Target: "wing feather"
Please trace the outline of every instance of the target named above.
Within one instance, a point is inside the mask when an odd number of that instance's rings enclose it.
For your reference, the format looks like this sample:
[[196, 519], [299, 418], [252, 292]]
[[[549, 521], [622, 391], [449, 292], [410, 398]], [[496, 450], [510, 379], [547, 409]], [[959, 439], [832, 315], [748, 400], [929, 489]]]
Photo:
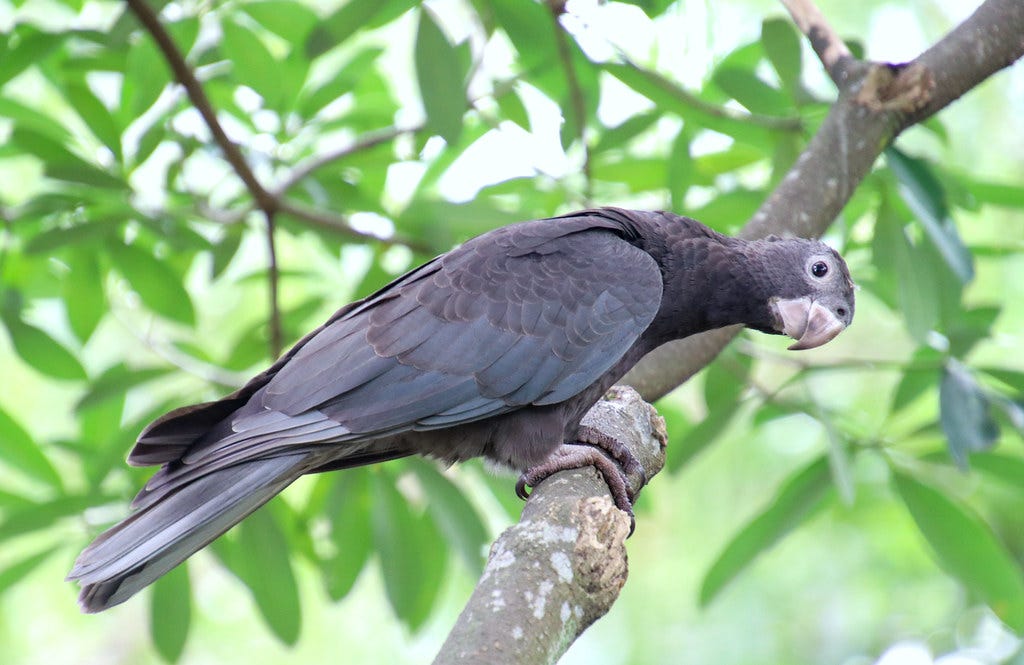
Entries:
[[265, 454], [281, 446], [310, 445], [317, 437], [338, 443], [352, 442], [355, 455], [358, 441], [408, 431], [449, 427], [505, 413], [530, 404], [552, 404], [569, 398], [592, 384], [618, 360], [651, 322], [661, 304], [661, 272], [651, 256], [606, 229], [615, 227], [599, 216], [526, 223], [479, 237], [343, 312], [292, 353], [238, 414], [227, 437], [211, 446], [195, 445], [186, 458], [191, 463], [214, 463], [255, 452]]

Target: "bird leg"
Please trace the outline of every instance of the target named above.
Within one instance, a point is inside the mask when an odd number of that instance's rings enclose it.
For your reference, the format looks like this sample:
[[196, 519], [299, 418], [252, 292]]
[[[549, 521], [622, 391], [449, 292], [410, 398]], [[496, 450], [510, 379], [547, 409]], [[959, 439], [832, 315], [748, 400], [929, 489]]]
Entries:
[[560, 471], [577, 469], [589, 466], [595, 467], [605, 480], [616, 506], [630, 517], [630, 536], [635, 528], [635, 519], [632, 507], [637, 492], [630, 491], [628, 475], [638, 474], [642, 480], [641, 488], [646, 479], [642, 466], [637, 459], [622, 442], [591, 427], [581, 426], [577, 432], [577, 440], [563, 443], [543, 462], [524, 471], [516, 482], [516, 495], [525, 500], [529, 496], [526, 487], [534, 487], [551, 475]]

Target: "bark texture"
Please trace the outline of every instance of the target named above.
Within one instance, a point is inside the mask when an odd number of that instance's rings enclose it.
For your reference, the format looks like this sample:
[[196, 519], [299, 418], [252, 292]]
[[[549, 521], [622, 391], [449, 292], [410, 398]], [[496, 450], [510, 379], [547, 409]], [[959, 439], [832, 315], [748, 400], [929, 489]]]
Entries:
[[[555, 474], [540, 484], [526, 502], [520, 521], [502, 533], [493, 544], [485, 570], [470, 599], [435, 660], [435, 665], [465, 664], [535, 664], [555, 662], [587, 627], [607, 612], [617, 598], [628, 574], [625, 541], [631, 524], [628, 517], [614, 506], [605, 482], [593, 467], [589, 467]], [[648, 479], [664, 466], [665, 431], [663, 419], [632, 388], [616, 386], [587, 415], [582, 422], [624, 442], [640, 462]], [[640, 475], [629, 478], [631, 488], [638, 492], [645, 480]]]

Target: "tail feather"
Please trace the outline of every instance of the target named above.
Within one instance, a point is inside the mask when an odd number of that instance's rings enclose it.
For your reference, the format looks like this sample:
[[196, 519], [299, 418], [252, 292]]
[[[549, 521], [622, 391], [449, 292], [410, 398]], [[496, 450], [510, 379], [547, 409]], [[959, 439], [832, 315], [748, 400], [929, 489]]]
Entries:
[[250, 514], [314, 466], [308, 451], [242, 462], [202, 476], [183, 485], [157, 502], [146, 506], [102, 534], [80, 554], [67, 578], [82, 584], [79, 602], [84, 612], [98, 612], [123, 602], [167, 572]]

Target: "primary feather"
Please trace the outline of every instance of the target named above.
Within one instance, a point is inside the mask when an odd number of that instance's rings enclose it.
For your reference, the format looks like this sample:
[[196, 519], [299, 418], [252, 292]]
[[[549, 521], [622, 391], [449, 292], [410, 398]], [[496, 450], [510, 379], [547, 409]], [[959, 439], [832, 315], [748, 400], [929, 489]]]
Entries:
[[[792, 321], [803, 299], [816, 303], [817, 316], [842, 327], [853, 315], [852, 281], [840, 256], [817, 241], [768, 239], [750, 243], [718, 234], [695, 221], [667, 213], [640, 212], [606, 208], [504, 227], [484, 234], [406, 274], [370, 296], [344, 307], [243, 388], [222, 400], [172, 411], [143, 430], [128, 460], [133, 465], [162, 465], [135, 499], [131, 516], [101, 535], [82, 552], [68, 577], [82, 583], [80, 602], [85, 611], [99, 611], [123, 601], [231, 527], [305, 473], [363, 465], [417, 453], [454, 461], [482, 455], [520, 470], [541, 463], [560, 443], [572, 437], [587, 409], [642, 356], [667, 341], [736, 322], [771, 333], [811, 330], [809, 321]], [[825, 279], [808, 275], [808, 261], [826, 261], [834, 270]], [[806, 332], [804, 346], [824, 343], [817, 332]]]

